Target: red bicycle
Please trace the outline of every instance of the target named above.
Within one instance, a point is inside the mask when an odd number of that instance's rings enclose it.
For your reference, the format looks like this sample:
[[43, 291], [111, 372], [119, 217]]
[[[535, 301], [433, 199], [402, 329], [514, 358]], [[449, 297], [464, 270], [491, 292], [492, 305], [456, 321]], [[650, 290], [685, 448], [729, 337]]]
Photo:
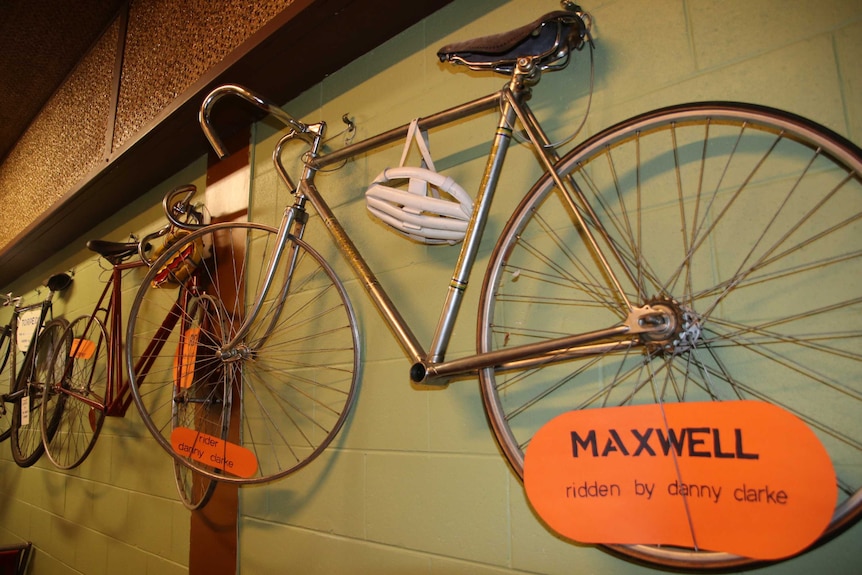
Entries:
[[[122, 304], [122, 279], [128, 270], [147, 266], [152, 260], [150, 241], [163, 236], [167, 245], [179, 235], [175, 227], [169, 224], [157, 232], [131, 242], [89, 241], [87, 246], [111, 264], [110, 275], [92, 313], [75, 319], [67, 327], [62, 339], [72, 343], [64, 352], [70, 356], [62, 375], [51, 385], [46, 386], [41, 407], [43, 424], [50, 423], [55, 429], [43, 429], [45, 450], [50, 460], [60, 469], [71, 469], [80, 465], [92, 451], [107, 416], [124, 417], [132, 402], [129, 381], [123, 377]], [[184, 290], [176, 290], [163, 281], [165, 296], [174, 300], [136, 365], [135, 372], [142, 382], [154, 361], [161, 353], [170, 333], [176, 330], [183, 334], [191, 334], [190, 318], [195, 316], [200, 305], [195, 295], [199, 292], [197, 274], [189, 273]], [[199, 508], [207, 502], [215, 487], [214, 481], [177, 464], [175, 474], [178, 490], [185, 505], [191, 509]], [[167, 194], [163, 202], [166, 212], [192, 225], [203, 223], [203, 213], [190, 203], [197, 189], [190, 185], [177, 188]], [[197, 346], [182, 338], [182, 343], [176, 351], [177, 372], [190, 372]], [[178, 423], [194, 428], [194, 418], [181, 402], [174, 402], [174, 413]], [[219, 436], [227, 431], [208, 429], [208, 433]], [[178, 382], [185, 378], [178, 374]]]

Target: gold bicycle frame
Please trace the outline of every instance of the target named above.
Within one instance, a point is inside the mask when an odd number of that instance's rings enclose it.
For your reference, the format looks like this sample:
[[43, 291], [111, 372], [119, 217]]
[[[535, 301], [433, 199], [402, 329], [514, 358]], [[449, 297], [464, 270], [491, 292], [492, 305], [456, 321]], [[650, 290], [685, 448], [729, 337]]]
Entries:
[[[337, 247], [357, 276], [411, 362], [410, 377], [415, 384], [444, 387], [453, 376], [472, 373], [483, 368], [519, 369], [578, 356], [599, 354], [633, 345], [632, 340], [613, 340], [621, 336], [663, 330], [667, 324], [661, 311], [633, 306], [625, 295], [593, 233], [586, 224], [582, 210], [590, 218], [591, 210], [572, 181], [558, 176], [554, 167], [559, 156], [548, 146], [549, 140], [525, 101], [541, 72], [532, 60], [524, 57], [518, 64], [509, 83], [500, 91], [418, 120], [418, 129], [427, 130], [496, 108], [500, 109], [499, 119], [474, 208], [430, 346], [425, 350], [315, 185], [314, 177], [317, 170], [405, 138], [409, 127], [404, 125], [324, 155], [319, 154], [326, 127], [325, 123], [305, 125], [259, 96], [240, 86], [226, 85], [211, 92], [202, 105], [199, 118], [203, 131], [218, 154], [223, 157], [227, 152], [210, 125], [209, 114], [214, 102], [226, 95], [238, 96], [274, 116], [289, 128], [274, 149], [273, 160], [280, 177], [295, 196], [295, 203], [285, 209], [262, 287], [235, 338], [220, 351], [224, 360], [237, 353], [237, 349], [258, 315], [261, 305], [273, 283], [275, 272], [290, 237], [302, 238], [307, 220], [306, 205], [309, 201], [323, 221]], [[516, 119], [523, 125], [543, 166], [560, 189], [566, 191], [572, 214], [625, 304], [628, 317], [618, 325], [585, 334], [578, 334], [447, 361], [445, 355], [481, 241]], [[305, 166], [297, 187], [280, 161], [283, 147], [296, 137], [311, 144], [311, 149], [304, 157]], [[617, 260], [622, 259], [606, 236], [602, 242]], [[280, 290], [287, 293], [287, 285]]]

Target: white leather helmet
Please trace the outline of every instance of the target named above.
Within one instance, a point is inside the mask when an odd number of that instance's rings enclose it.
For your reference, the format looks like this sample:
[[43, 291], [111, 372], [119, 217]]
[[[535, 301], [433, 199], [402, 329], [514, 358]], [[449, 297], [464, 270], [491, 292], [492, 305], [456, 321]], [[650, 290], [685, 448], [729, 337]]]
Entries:
[[[371, 214], [398, 232], [412, 239], [429, 244], [454, 244], [463, 240], [473, 209], [472, 199], [454, 179], [435, 172], [425, 141], [417, 129], [417, 120], [413, 120], [409, 129], [405, 148], [400, 167], [386, 169], [377, 176], [366, 191], [367, 208]], [[414, 137], [422, 153], [423, 161], [428, 167], [411, 167], [403, 166], [411, 143]], [[407, 180], [407, 187], [403, 187], [403, 180]]]

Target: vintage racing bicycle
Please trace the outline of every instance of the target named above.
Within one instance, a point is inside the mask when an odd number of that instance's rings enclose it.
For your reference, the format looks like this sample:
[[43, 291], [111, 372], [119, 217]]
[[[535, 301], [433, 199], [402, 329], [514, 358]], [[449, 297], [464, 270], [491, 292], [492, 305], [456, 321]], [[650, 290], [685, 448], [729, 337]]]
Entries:
[[[249, 222], [218, 223], [194, 231], [164, 253], [146, 277], [132, 304], [125, 342], [132, 394], [151, 433], [175, 460], [216, 480], [260, 484], [300, 469], [322, 452], [340, 429], [353, 402], [361, 357], [356, 317], [344, 287], [315, 244], [324, 228], [340, 251], [393, 333], [409, 363], [409, 380], [418, 386], [442, 387], [454, 379], [478, 377], [486, 411], [501, 450], [515, 472], [522, 477], [525, 451], [536, 431], [558, 414], [607, 406], [748, 399], [774, 403], [800, 418], [815, 432], [833, 460], [840, 495], [824, 541], [859, 518], [862, 499], [861, 351], [862, 269], [862, 153], [856, 144], [806, 119], [764, 106], [719, 102], [677, 105], [627, 119], [562, 152], [553, 144], [526, 102], [544, 74], [564, 69], [575, 52], [591, 44], [588, 15], [567, 1], [564, 8], [509, 32], [446, 46], [438, 52], [441, 61], [509, 78], [498, 91], [335, 150], [324, 150], [325, 123], [303, 123], [256, 93], [235, 84], [214, 89], [201, 105], [201, 128], [219, 155], [227, 154], [210, 118], [214, 106], [224, 98], [238, 98], [286, 126], [272, 156], [277, 172], [294, 197], [277, 228]], [[427, 347], [420, 342], [315, 183], [318, 173], [405, 139], [412, 130], [431, 132], [485, 113], [498, 117], [477, 195], [466, 200], [447, 178], [423, 168], [393, 170], [378, 177], [369, 201], [381, 220], [416, 241], [461, 244], [434, 335]], [[498, 189], [506, 186], [504, 159], [513, 139], [529, 145], [545, 173], [524, 196], [495, 242], [479, 293], [476, 328], [476, 352], [452, 358], [448, 347]], [[195, 331], [173, 333], [144, 380], [134, 368], [174, 300], [152, 284], [162, 269], [186, 264], [207, 280], [205, 317], [183, 318]], [[647, 562], [686, 568], [740, 566], [752, 560], [726, 553], [656, 545], [615, 545], [616, 551]], [[195, 367], [178, 380], [174, 351], [194, 334]], [[300, 177], [290, 176], [282, 158], [288, 145], [304, 145]], [[212, 416], [234, 428], [225, 439], [204, 432], [204, 422]], [[187, 426], [176, 426], [175, 407], [193, 402], [199, 412]], [[224, 382], [189, 400], [183, 391], [197, 379]], [[396, 185], [396, 177], [420, 183], [422, 195]], [[190, 260], [200, 242], [212, 247], [206, 259]], [[422, 196], [430, 185], [440, 197]]]

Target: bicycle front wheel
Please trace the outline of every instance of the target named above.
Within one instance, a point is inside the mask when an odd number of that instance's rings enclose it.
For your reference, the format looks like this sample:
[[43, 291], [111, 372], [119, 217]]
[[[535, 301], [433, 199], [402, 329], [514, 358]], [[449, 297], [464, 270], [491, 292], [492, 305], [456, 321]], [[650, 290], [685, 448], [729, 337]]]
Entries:
[[[580, 357], [522, 369], [487, 369], [479, 373], [483, 398], [497, 440], [514, 470], [523, 478], [524, 452], [535, 432], [553, 417], [571, 410], [651, 403], [753, 399], [773, 403], [797, 415], [816, 433], [831, 456], [839, 485], [839, 500], [826, 539], [859, 518], [862, 499], [862, 345], [862, 285], [856, 280], [862, 273], [862, 153], [855, 145], [810, 121], [775, 110], [747, 105], [708, 103], [673, 107], [634, 118], [588, 139], [559, 162], [557, 171], [572, 183], [572, 191], [562, 192], [548, 175], [537, 183], [510, 219], [492, 255], [483, 290], [478, 329], [478, 350], [486, 351], [617, 326], [627, 317], [627, 306], [659, 306], [674, 315], [676, 330], [657, 338], [630, 336], [582, 350]], [[628, 546], [614, 549], [645, 562], [684, 568], [725, 567], [750, 563], [747, 558], [668, 547]], [[619, 288], [591, 248], [574, 209], [597, 241]]]
[[[82, 463], [92, 450], [101, 430], [106, 413], [108, 374], [107, 332], [101, 320], [92, 316], [82, 316], [73, 321], [68, 327], [63, 338], [71, 342], [71, 348], [66, 351], [68, 359], [61, 377], [46, 383], [43, 396], [41, 422], [46, 454], [54, 465], [62, 469], [73, 469]], [[51, 431], [52, 422], [56, 422], [55, 431]], [[59, 363], [60, 358], [56, 358], [54, 363]]]
[[[62, 319], [54, 319], [45, 324], [36, 341], [32, 362], [25, 365], [17, 380], [17, 390], [26, 390], [25, 398], [28, 403], [29, 414], [27, 418], [22, 408], [22, 400], [15, 403], [13, 412], [11, 434], [11, 447], [13, 459], [20, 467], [29, 467], [36, 463], [44, 452], [44, 447], [42, 439], [41, 404], [45, 387], [50, 382], [57, 381], [62, 375], [69, 357], [71, 342], [65, 335], [68, 322]], [[55, 410], [54, 417], [46, 425], [47, 434], [46, 439], [50, 440], [57, 428], [60, 412]]]
[[[239, 483], [261, 483], [281, 477], [306, 466], [331, 443], [345, 421], [355, 395], [359, 355], [354, 313], [341, 283], [321, 256], [301, 240], [289, 237], [278, 267], [270, 275], [273, 283], [249, 331], [237, 341], [235, 337], [267, 277], [266, 262], [275, 246], [276, 230], [252, 223], [216, 224], [190, 234], [166, 250], [152, 266], [134, 300], [127, 329], [126, 348], [133, 397], [150, 432], [177, 463], [212, 480]], [[229, 421], [230, 428], [226, 442], [217, 438]], [[193, 270], [190, 279], [182, 275]]]

